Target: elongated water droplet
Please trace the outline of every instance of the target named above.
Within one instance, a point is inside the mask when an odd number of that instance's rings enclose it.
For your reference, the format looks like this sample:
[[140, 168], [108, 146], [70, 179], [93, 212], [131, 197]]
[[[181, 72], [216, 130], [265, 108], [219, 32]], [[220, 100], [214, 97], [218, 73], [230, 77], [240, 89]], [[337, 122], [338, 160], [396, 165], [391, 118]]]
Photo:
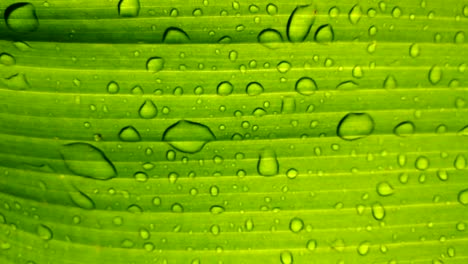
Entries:
[[165, 33], [164, 33], [162, 41], [165, 43], [172, 44], [179, 44], [188, 43], [190, 42], [190, 38], [186, 32], [179, 28], [173, 27], [169, 27], [171, 28], [166, 29]]
[[362, 256], [364, 256], [368, 254], [370, 246], [370, 243], [367, 241], [365, 241], [360, 243], [357, 249], [358, 254]]
[[95, 204], [93, 200], [88, 196], [84, 193], [74, 186], [73, 186], [72, 190], [68, 192], [70, 198], [75, 205], [83, 209], [90, 210], [94, 209], [95, 208]]
[[309, 96], [313, 94], [314, 94], [317, 89], [317, 86], [316, 81], [309, 77], [302, 77], [296, 82], [295, 87], [295, 91], [302, 95]]
[[125, 127], [120, 130], [119, 135], [120, 140], [130, 142], [136, 142], [141, 140], [141, 137], [138, 131], [132, 126], [127, 126]]
[[155, 73], [160, 71], [163, 70], [165, 62], [163, 58], [159, 57], [152, 57], [148, 59], [146, 65], [146, 69], [150, 72], [151, 72]]
[[280, 258], [281, 264], [293, 264], [293, 256], [291, 252], [289, 251], [282, 251], [280, 254]]
[[377, 193], [381, 196], [389, 196], [393, 194], [394, 192], [394, 188], [386, 181], [384, 181], [377, 184]]
[[377, 202], [373, 204], [371, 208], [372, 210], [372, 214], [375, 219], [381, 221], [379, 220], [383, 220], [385, 216], [385, 210], [383, 206], [383, 205], [378, 202]]
[[374, 129], [374, 122], [372, 118], [369, 114], [365, 113], [349, 113], [341, 119], [337, 127], [337, 135], [345, 140], [354, 140], [366, 137], [372, 133]]
[[39, 226], [38, 224], [37, 230], [36, 230], [39, 237], [44, 240], [49, 240], [53, 238], [53, 233], [51, 229], [48, 226], [41, 224]]
[[461, 170], [465, 169], [467, 165], [467, 161], [464, 155], [462, 154], [458, 154], [455, 159], [454, 164], [455, 169], [460, 170]]
[[25, 33], [32, 32], [37, 30], [39, 26], [39, 21], [37, 17], [34, 5], [24, 2], [16, 3], [11, 5], [5, 9], [4, 17], [6, 22], [7, 27], [11, 30], [20, 33]]
[[317, 247], [317, 241], [315, 239], [312, 239], [308, 240], [308, 241], [306, 245], [306, 248], [311, 251], [314, 251]]
[[25, 75], [22, 73], [17, 73], [19, 74], [15, 74], [6, 78], [0, 79], [1, 82], [8, 88], [12, 90], [25, 90], [30, 88], [30, 86], [27, 80]]
[[226, 96], [232, 94], [234, 87], [231, 83], [227, 81], [222, 81], [224, 82], [219, 83], [217, 87], [217, 94], [222, 96]]
[[328, 42], [332, 42], [334, 39], [334, 32], [332, 26], [328, 24], [324, 25], [323, 25], [318, 28], [314, 36], [315, 41], [321, 43]]
[[278, 8], [275, 4], [271, 3], [266, 6], [266, 10], [269, 15], [276, 15], [278, 12]]
[[7, 66], [10, 66], [15, 65], [16, 61], [14, 57], [11, 55], [7, 53], [1, 53], [0, 56], [0, 64]]
[[101, 150], [87, 143], [71, 143], [69, 144], [63, 145], [60, 151], [64, 161], [69, 170], [78, 175], [99, 180], [107, 180], [117, 176], [117, 171], [112, 163]]
[[139, 0], [120, 0], [119, 4], [118, 5], [118, 12], [121, 17], [134, 17], [138, 16], [140, 9], [140, 4]]
[[459, 203], [465, 206], [468, 206], [468, 189], [463, 189], [465, 190], [460, 191], [458, 195], [458, 199]]
[[361, 18], [362, 14], [362, 10], [360, 6], [360, 5], [356, 4], [358, 5], [353, 6], [348, 15], [349, 20], [351, 23], [352, 24], [357, 24]]
[[258, 173], [263, 176], [273, 176], [277, 174], [278, 174], [279, 168], [279, 163], [277, 159], [276, 154], [272, 149], [266, 148], [268, 149], [265, 149], [260, 153], [258, 162], [257, 167]]
[[191, 153], [195, 153], [201, 151], [205, 144], [215, 139], [215, 137], [213, 133], [209, 127], [199, 123], [183, 120], [181, 120], [167, 128], [164, 133], [163, 137], [163, 141], [167, 141], [171, 146], [178, 150], [182, 152]]
[[409, 49], [409, 53], [411, 57], [415, 58], [419, 56], [420, 52], [420, 46], [416, 43], [415, 43], [411, 45]]
[[246, 93], [251, 96], [255, 96], [259, 95], [264, 92], [264, 88], [263, 87], [260, 83], [256, 82], [250, 82], [246, 87]]
[[287, 26], [287, 35], [288, 39], [292, 42], [301, 42], [306, 39], [315, 20], [317, 11], [315, 5], [303, 5], [295, 8], [289, 18]]
[[142, 118], [146, 119], [150, 119], [156, 117], [158, 113], [158, 110], [156, 106], [153, 102], [152, 100], [148, 99], [140, 106], [139, 111], [139, 116]]
[[428, 76], [430, 83], [434, 85], [441, 81], [442, 75], [442, 70], [440, 66], [436, 65], [434, 65], [430, 70]]
[[278, 48], [280, 47], [282, 42], [283, 42], [283, 38], [280, 32], [274, 29], [266, 29], [262, 31], [261, 31], [257, 37], [258, 42], [266, 47], [271, 48], [271, 49]]
[[250, 218], [246, 220], [244, 226], [245, 224], [245, 230], [248, 231], [252, 231], [254, 227], [254, 223], [252, 219]]
[[383, 88], [388, 89], [392, 89], [397, 88], [397, 82], [394, 76], [390, 74], [391, 75], [388, 75], [384, 81], [383, 86]]
[[409, 136], [415, 133], [415, 125], [410, 121], [404, 121], [395, 126], [394, 131], [393, 131], [395, 135], [402, 137]]
[[359, 87], [357, 83], [351, 80], [347, 81], [345, 81], [338, 84], [336, 88], [336, 89], [341, 90], [354, 90], [358, 88]]

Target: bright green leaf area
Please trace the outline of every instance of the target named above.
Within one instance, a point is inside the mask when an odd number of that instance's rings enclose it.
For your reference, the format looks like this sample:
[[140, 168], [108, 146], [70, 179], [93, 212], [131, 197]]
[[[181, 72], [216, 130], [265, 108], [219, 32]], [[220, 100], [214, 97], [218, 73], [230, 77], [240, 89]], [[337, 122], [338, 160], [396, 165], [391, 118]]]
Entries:
[[387, 0], [352, 1], [280, 0], [236, 1], [79, 0], [1, 0], [0, 5], [0, 264], [89, 264], [220, 263], [343, 264], [354, 263], [417, 264], [468, 263], [468, 46], [466, 38], [468, 23], [468, 4], [467, 0]]

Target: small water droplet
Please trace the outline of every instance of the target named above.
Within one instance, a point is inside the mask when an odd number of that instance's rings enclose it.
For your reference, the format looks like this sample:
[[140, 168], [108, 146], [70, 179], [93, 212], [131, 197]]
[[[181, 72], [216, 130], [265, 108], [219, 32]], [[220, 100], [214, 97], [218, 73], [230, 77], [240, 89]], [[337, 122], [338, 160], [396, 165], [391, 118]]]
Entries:
[[263, 87], [260, 83], [256, 82], [252, 82], [248, 84], [247, 83], [246, 89], [246, 93], [251, 96], [257, 96], [264, 92], [264, 88]]
[[147, 181], [149, 177], [148, 176], [145, 172], [139, 171], [137, 172], [133, 175], [133, 176], [136, 181], [141, 182], [145, 182]]
[[16, 3], [11, 5], [5, 9], [4, 16], [6, 23], [7, 27], [11, 30], [20, 33], [25, 33], [32, 32], [37, 30], [39, 26], [39, 21], [33, 4], [22, 2], [20, 3]]
[[368, 254], [369, 252], [370, 247], [370, 243], [367, 241], [365, 241], [360, 243], [357, 249], [358, 254], [362, 256], [364, 256]]
[[381, 196], [389, 196], [393, 194], [394, 193], [394, 189], [392, 185], [386, 181], [384, 181], [377, 184], [377, 189], [376, 187], [377, 193]]
[[14, 57], [11, 55], [7, 53], [1, 53], [0, 56], [0, 64], [7, 66], [10, 66], [15, 65], [16, 61]]
[[463, 189], [465, 190], [461, 190], [458, 195], [458, 199], [459, 203], [465, 206], [468, 206], [468, 189]]
[[134, 17], [138, 16], [140, 9], [140, 5], [139, 0], [120, 0], [119, 4], [118, 5], [118, 12], [121, 17]]
[[314, 251], [317, 247], [317, 241], [313, 239], [311, 239], [307, 241], [306, 248], [311, 251]]
[[328, 24], [324, 25], [323, 25], [318, 28], [314, 36], [315, 41], [321, 43], [328, 42], [332, 42], [334, 39], [334, 32], [332, 26]]
[[372, 204], [371, 210], [372, 208], [372, 214], [375, 219], [379, 221], [383, 220], [385, 216], [385, 210], [383, 206], [383, 205], [378, 202]]
[[283, 38], [280, 32], [274, 29], [266, 29], [261, 31], [257, 37], [258, 42], [266, 47], [273, 49], [281, 46], [279, 45], [283, 42]]
[[119, 135], [120, 140], [130, 142], [136, 142], [141, 140], [141, 138], [139, 132], [132, 126], [127, 126], [123, 128], [120, 130]]
[[315, 93], [316, 90], [318, 89], [315, 80], [309, 77], [302, 77], [296, 82], [295, 87], [295, 91], [302, 95], [309, 96]]
[[458, 154], [455, 159], [454, 164], [455, 169], [459, 170], [463, 170], [465, 169], [467, 165], [467, 161], [464, 155], [462, 154]]
[[276, 15], [278, 13], [278, 9], [276, 5], [272, 3], [270, 3], [266, 6], [266, 10], [269, 15]]
[[393, 131], [394, 134], [401, 137], [409, 136], [415, 133], [415, 125], [410, 121], [405, 121], [396, 125]]
[[245, 224], [245, 230], [248, 231], [252, 231], [254, 227], [254, 223], [252, 219], [250, 218], [246, 220], [244, 226]]
[[383, 88], [388, 89], [393, 89], [398, 87], [397, 82], [394, 76], [390, 74], [391, 75], [388, 75], [384, 81], [383, 86]]
[[415, 58], [419, 56], [420, 54], [420, 46], [416, 43], [415, 43], [411, 45], [409, 49], [409, 53], [411, 57]]
[[352, 24], [356, 24], [360, 21], [362, 14], [362, 10], [360, 6], [360, 5], [357, 4], [352, 7], [348, 15], [349, 20], [351, 23]]
[[298, 6], [294, 9], [289, 18], [287, 25], [287, 35], [288, 39], [292, 42], [301, 42], [306, 39], [315, 20], [317, 11], [315, 5], [301, 5], [303, 6]]
[[282, 251], [280, 254], [280, 260], [282, 264], [293, 264], [293, 256], [291, 252], [289, 251]]
[[357, 83], [351, 80], [347, 80], [349, 81], [344, 81], [340, 83], [336, 86], [336, 89], [341, 90], [354, 90], [358, 88], [360, 86]]
[[179, 28], [173, 27], [169, 27], [165, 32], [163, 36], [162, 42], [170, 44], [181, 44], [190, 42], [190, 38], [186, 32]]
[[184, 211], [184, 209], [182, 205], [178, 203], [174, 203], [171, 207], [171, 211], [175, 213], [183, 213]]
[[432, 66], [429, 72], [428, 77], [431, 84], [435, 85], [435, 84], [439, 83], [442, 77], [442, 70], [440, 66], [436, 65]]
[[369, 114], [365, 113], [349, 113], [341, 119], [337, 127], [337, 135], [341, 138], [345, 140], [354, 140], [363, 138], [369, 136], [373, 132], [374, 128], [374, 122], [372, 118]]
[[291, 64], [289, 62], [285, 61], [280, 61], [282, 62], [278, 63], [277, 68], [278, 72], [283, 73], [285, 73], [289, 71], [291, 67]]
[[430, 165], [429, 159], [427, 157], [423, 156], [420, 156], [416, 159], [415, 164], [416, 169], [423, 171], [428, 169]]
[[156, 106], [153, 102], [152, 100], [148, 99], [140, 106], [139, 111], [139, 116], [142, 118], [146, 119], [150, 119], [156, 117], [158, 113], [158, 110]]
[[462, 31], [460, 31], [456, 33], [454, 39], [454, 43], [459, 44], [464, 43], [465, 41], [465, 33]]
[[217, 87], [217, 94], [222, 96], [226, 96], [232, 94], [234, 87], [231, 83], [227, 81], [222, 81], [224, 82], [219, 83]]
[[257, 170], [260, 175], [265, 176], [273, 176], [277, 174], [278, 174], [279, 168], [279, 163], [277, 159], [276, 154], [272, 149], [266, 148], [268, 149], [265, 149], [260, 153], [258, 162], [257, 166]]
[[114, 94], [118, 93], [120, 89], [118, 84], [114, 81], [112, 81], [108, 83], [107, 88], [108, 93], [113, 94]]
[[219, 205], [214, 205], [210, 207], [210, 212], [213, 214], [220, 214], [224, 212], [225, 212], [225, 208]]
[[200, 123], [193, 122], [184, 120], [180, 120], [166, 129], [163, 135], [163, 141], [167, 141], [171, 146], [178, 150], [182, 152], [191, 153], [195, 153], [201, 151], [205, 144], [215, 139], [215, 137], [210, 128]]
[[147, 71], [155, 73], [160, 71], [163, 70], [165, 62], [163, 58], [159, 57], [152, 57], [148, 59], [146, 63], [146, 67]]
[[53, 233], [51, 229], [47, 226], [43, 224], [39, 224], [41, 225], [38, 225], [37, 230], [36, 230], [39, 237], [44, 240], [49, 240], [53, 238]]
[[98, 180], [108, 180], [117, 176], [117, 172], [113, 164], [106, 156], [103, 151], [87, 143], [71, 143], [69, 144], [63, 145], [60, 151], [63, 159], [68, 169], [78, 175], [91, 178]]
[[294, 97], [286, 96], [282, 99], [281, 112], [283, 114], [290, 114], [295, 112], [296, 110], [296, 102]]
[[304, 226], [304, 224], [303, 220], [297, 217], [295, 217], [290, 220], [289, 229], [294, 233], [298, 233], [303, 230]]
[[354, 78], [358, 78], [358, 79], [363, 77], [363, 70], [361, 66], [360, 65], [356, 65], [353, 69], [352, 71], [352, 75]]

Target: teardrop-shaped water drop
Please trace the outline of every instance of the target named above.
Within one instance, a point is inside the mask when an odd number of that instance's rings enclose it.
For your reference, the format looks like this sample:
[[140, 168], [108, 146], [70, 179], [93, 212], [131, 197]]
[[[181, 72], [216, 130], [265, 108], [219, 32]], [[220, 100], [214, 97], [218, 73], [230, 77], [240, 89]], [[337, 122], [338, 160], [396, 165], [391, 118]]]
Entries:
[[315, 41], [320, 43], [331, 42], [334, 40], [334, 32], [332, 26], [328, 24], [327, 24], [319, 27], [316, 32], [314, 37]]
[[317, 89], [317, 85], [314, 79], [313, 79], [309, 77], [302, 77], [296, 82], [295, 87], [295, 91], [302, 95], [309, 96], [313, 94], [314, 94]]
[[146, 119], [150, 119], [156, 117], [158, 113], [158, 110], [156, 106], [153, 102], [152, 100], [148, 99], [140, 106], [139, 111], [139, 116], [142, 118]]
[[160, 71], [163, 70], [165, 62], [163, 58], [159, 57], [152, 57], [148, 59], [146, 65], [146, 69], [150, 72], [151, 72], [155, 73]]
[[32, 32], [37, 30], [39, 26], [39, 21], [35, 10], [35, 6], [30, 3], [23, 2], [17, 3], [11, 5], [5, 9], [4, 16], [6, 23], [7, 27], [11, 30], [15, 32], [21, 33], [25, 33]]
[[257, 170], [260, 175], [265, 176], [273, 176], [277, 174], [278, 174], [279, 168], [279, 163], [277, 159], [275, 151], [271, 149], [267, 148], [268, 149], [265, 149], [260, 153], [257, 166]]
[[390, 74], [391, 75], [388, 75], [384, 81], [383, 86], [383, 88], [388, 89], [392, 89], [397, 88], [397, 82], [394, 76]]
[[358, 23], [360, 20], [362, 16], [362, 10], [360, 6], [361, 5], [355, 4], [351, 9], [348, 15], [349, 20], [353, 25]]
[[120, 130], [119, 135], [120, 140], [130, 142], [136, 142], [141, 140], [141, 137], [138, 131], [132, 126], [127, 126], [123, 128]]
[[19, 73], [8, 77], [0, 79], [0, 82], [4, 84], [8, 89], [15, 90], [25, 90], [30, 88], [30, 86], [26, 78], [25, 74], [21, 73]]
[[185, 120], [181, 120], [166, 129], [163, 135], [163, 141], [167, 141], [171, 146], [178, 150], [182, 152], [191, 153], [195, 153], [201, 151], [205, 144], [215, 139], [214, 135], [210, 128], [203, 124]]
[[415, 131], [415, 125], [410, 121], [404, 121], [395, 126], [394, 131], [393, 131], [395, 135], [403, 137], [412, 135]]
[[186, 32], [179, 28], [173, 27], [167, 28], [163, 36], [162, 42], [170, 44], [181, 44], [188, 43], [190, 42], [190, 38]]
[[49, 240], [53, 238], [53, 233], [51, 229], [47, 226], [43, 224], [39, 224], [36, 230], [39, 237], [43, 239], [44, 240]]
[[430, 83], [434, 85], [440, 82], [440, 81], [442, 77], [442, 70], [440, 66], [436, 65], [433, 65], [430, 70], [428, 75], [429, 81]]
[[349, 113], [341, 119], [337, 127], [337, 135], [345, 140], [354, 140], [363, 138], [369, 136], [373, 132], [374, 128], [374, 121], [370, 115], [366, 113]]

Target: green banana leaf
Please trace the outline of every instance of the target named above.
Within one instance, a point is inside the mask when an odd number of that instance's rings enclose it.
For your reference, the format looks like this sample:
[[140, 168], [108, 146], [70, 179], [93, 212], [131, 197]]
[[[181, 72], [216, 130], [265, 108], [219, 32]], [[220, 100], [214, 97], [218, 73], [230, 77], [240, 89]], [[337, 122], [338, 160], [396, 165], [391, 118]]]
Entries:
[[188, 1], [178, 0], [0, 0], [0, 264], [81, 264], [228, 263], [337, 264], [360, 263], [468, 264], [468, 88], [466, 30], [468, 26], [468, 2], [464, 0], [356, 0], [352, 1], [284, 0], [228, 1], [204, 0]]

